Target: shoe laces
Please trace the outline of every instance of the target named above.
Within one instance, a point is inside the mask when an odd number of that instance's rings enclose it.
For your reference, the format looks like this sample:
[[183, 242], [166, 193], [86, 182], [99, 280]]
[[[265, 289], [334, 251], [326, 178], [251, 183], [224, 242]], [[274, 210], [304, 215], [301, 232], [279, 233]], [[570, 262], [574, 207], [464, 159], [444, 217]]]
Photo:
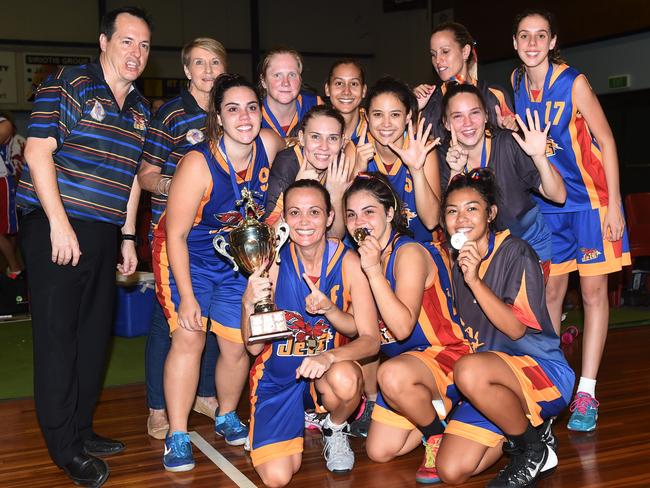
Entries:
[[570, 411], [573, 412], [577, 410], [579, 414], [584, 415], [589, 407], [596, 408], [599, 406], [599, 402], [593, 397], [588, 393], [578, 392], [570, 406]]
[[345, 429], [335, 430], [328, 428], [324, 428], [323, 433], [324, 441], [323, 454], [326, 459], [329, 459], [330, 455], [345, 454], [351, 454], [352, 450], [347, 439], [348, 433]]
[[424, 443], [425, 447], [425, 468], [435, 468], [436, 464], [436, 459], [442, 437], [441, 433], [438, 435], [433, 435]]

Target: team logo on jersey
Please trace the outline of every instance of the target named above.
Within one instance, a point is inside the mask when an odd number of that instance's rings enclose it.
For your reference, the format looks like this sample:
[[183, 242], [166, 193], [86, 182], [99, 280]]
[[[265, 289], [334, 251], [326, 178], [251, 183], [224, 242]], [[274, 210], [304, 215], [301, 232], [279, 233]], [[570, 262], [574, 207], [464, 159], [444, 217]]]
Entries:
[[133, 111], [133, 125], [134, 129], [139, 130], [145, 130], [146, 126], [146, 121], [145, 117], [141, 114], [137, 112]]
[[601, 255], [600, 251], [596, 249], [592, 249], [581, 247], [580, 250], [583, 255], [581, 260], [583, 263], [589, 261], [596, 259]]
[[379, 323], [380, 337], [380, 341], [381, 345], [389, 344], [396, 342], [395, 338], [382, 320], [380, 318]]
[[198, 129], [194, 128], [188, 131], [186, 135], [186, 139], [190, 144], [194, 145], [199, 143], [203, 141], [204, 139], [204, 135], [202, 131]]
[[463, 331], [465, 336], [468, 341], [471, 348], [473, 352], [476, 352], [485, 344], [480, 341], [479, 335], [479, 331], [474, 331], [472, 327], [465, 325]]
[[243, 219], [242, 215], [239, 211], [234, 210], [216, 214], [214, 214], [215, 219], [225, 227], [229, 228], [233, 228], [240, 223]]
[[293, 336], [289, 338], [286, 342], [278, 347], [278, 355], [283, 356], [311, 356], [320, 354], [328, 349], [328, 344], [332, 336], [329, 324], [322, 318], [318, 318], [315, 323], [305, 321], [303, 317], [300, 313], [292, 311], [285, 311], [285, 318], [287, 323], [287, 327], [293, 332]]
[[547, 136], [546, 149], [546, 155], [547, 157], [551, 157], [555, 155], [557, 150], [563, 150], [563, 148], [558, 145], [550, 136]]
[[95, 100], [95, 102], [92, 109], [91, 108], [90, 114], [91, 118], [96, 121], [99, 122], [103, 121], [106, 116], [106, 114], [105, 110], [102, 105], [99, 101]]
[[417, 213], [413, 212], [408, 206], [406, 203], [402, 202], [402, 214], [406, 220], [406, 224], [408, 228], [410, 225], [410, 223], [413, 218], [417, 217]]

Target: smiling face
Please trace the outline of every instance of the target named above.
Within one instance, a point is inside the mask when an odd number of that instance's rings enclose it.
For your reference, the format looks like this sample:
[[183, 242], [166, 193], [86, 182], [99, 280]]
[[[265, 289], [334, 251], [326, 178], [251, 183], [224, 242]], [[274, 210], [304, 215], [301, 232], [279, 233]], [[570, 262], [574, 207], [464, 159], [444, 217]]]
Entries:
[[208, 50], [199, 47], [195, 47], [190, 51], [189, 60], [189, 65], [183, 67], [186, 75], [190, 83], [190, 93], [194, 93], [194, 90], [209, 94], [215, 79], [225, 71], [224, 63], [220, 57]]
[[339, 155], [343, 144], [342, 128], [338, 120], [328, 116], [318, 115], [311, 118], [308, 122], [304, 130], [299, 131], [299, 136], [300, 144], [303, 148], [304, 156], [311, 165], [319, 170], [325, 170], [333, 163]]
[[284, 197], [284, 218], [290, 229], [290, 238], [297, 245], [301, 247], [311, 247], [326, 239], [327, 228], [332, 224], [334, 217], [334, 211], [328, 212], [323, 194], [316, 188], [292, 188]]
[[115, 28], [110, 40], [105, 34], [101, 34], [99, 39], [101, 52], [100, 58], [105, 77], [109, 84], [115, 82], [122, 83], [126, 82], [130, 83], [136, 80], [143, 72], [147, 63], [150, 49], [150, 29], [145, 21], [127, 13], [120, 13], [115, 20]]
[[470, 241], [478, 241], [487, 236], [489, 232], [489, 223], [493, 220], [496, 215], [496, 206], [492, 206], [488, 209], [488, 205], [479, 192], [472, 188], [466, 187], [452, 191], [447, 197], [446, 204], [444, 211], [445, 226], [447, 231], [450, 235], [460, 232], [464, 233]]
[[466, 64], [472, 51], [470, 45], [460, 46], [451, 30], [443, 30], [432, 34], [430, 41], [430, 51], [432, 64], [438, 75], [443, 82], [448, 80], [460, 74], [465, 80], [467, 77], [467, 71]]
[[332, 75], [325, 85], [325, 93], [330, 99], [332, 106], [338, 111], [343, 114], [351, 113], [357, 110], [366, 93], [367, 87], [363, 82], [361, 73], [358, 67], [353, 64], [339, 64], [333, 71]]
[[466, 149], [470, 149], [483, 142], [487, 119], [487, 115], [479, 99], [475, 94], [469, 93], [459, 93], [451, 97], [447, 106], [445, 121], [445, 125], [448, 130], [454, 129], [459, 144]]
[[536, 67], [546, 62], [550, 50], [555, 48], [557, 40], [556, 36], [552, 36], [550, 25], [546, 19], [538, 15], [531, 15], [522, 19], [518, 26], [516, 34], [513, 38], [513, 45], [519, 56], [519, 57], [526, 67]]
[[260, 131], [262, 117], [257, 96], [249, 87], [237, 86], [228, 89], [224, 94], [217, 121], [222, 127], [225, 136], [237, 142], [244, 144], [248, 144], [252, 143]]
[[369, 130], [372, 136], [381, 144], [385, 146], [391, 143], [395, 143], [403, 137], [406, 126], [410, 113], [408, 110], [396, 95], [389, 92], [378, 94], [373, 98], [370, 104], [367, 116]]
[[346, 227], [350, 235], [354, 235], [355, 229], [364, 228], [374, 237], [381, 242], [389, 238], [391, 231], [391, 224], [394, 214], [393, 208], [389, 208], [387, 211], [380, 201], [370, 192], [365, 190], [360, 190], [348, 196], [346, 207]]
[[267, 92], [268, 96], [281, 104], [288, 104], [293, 102], [298, 97], [301, 86], [301, 73], [298, 61], [292, 54], [286, 53], [279, 53], [273, 55], [263, 76], [262, 81], [262, 85]]

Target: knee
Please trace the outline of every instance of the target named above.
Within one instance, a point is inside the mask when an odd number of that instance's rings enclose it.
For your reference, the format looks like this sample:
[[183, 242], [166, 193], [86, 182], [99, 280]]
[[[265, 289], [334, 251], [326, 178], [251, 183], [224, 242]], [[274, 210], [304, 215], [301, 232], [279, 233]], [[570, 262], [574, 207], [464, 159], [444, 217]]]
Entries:
[[289, 484], [294, 474], [291, 470], [278, 466], [274, 466], [274, 469], [256, 469], [265, 486], [272, 488], [278, 488], [283, 487]]
[[379, 463], [385, 463], [391, 461], [395, 456], [394, 454], [387, 451], [385, 447], [381, 445], [381, 443], [366, 441], [366, 452], [369, 458], [373, 461]]
[[172, 335], [172, 339], [171, 350], [186, 354], [200, 355], [202, 353], [205, 343], [205, 335], [200, 333], [190, 332], [185, 330], [177, 329]]
[[477, 363], [474, 356], [469, 355], [463, 357], [456, 362], [454, 366], [454, 382], [459, 389], [466, 395], [470, 395], [473, 390], [480, 384], [482, 380], [481, 378], [480, 369], [476, 367]]
[[472, 473], [469, 473], [460, 466], [452, 463], [447, 462], [445, 463], [441, 463], [437, 465], [438, 474], [443, 482], [446, 484], [455, 485], [459, 485], [464, 483], [468, 480]]
[[581, 289], [583, 305], [587, 307], [592, 306], [597, 306], [603, 303], [608, 303], [607, 290], [607, 277], [606, 275], [601, 279], [581, 280]]
[[406, 386], [409, 384], [407, 376], [403, 368], [393, 364], [389, 361], [380, 366], [377, 373], [377, 378], [382, 394], [386, 397], [392, 399], [400, 397], [403, 393]]
[[244, 359], [248, 360], [248, 356], [245, 348], [243, 343], [237, 343], [226, 340], [219, 342], [219, 356], [231, 362], [239, 362], [244, 360]]
[[327, 372], [326, 376], [326, 380], [335, 395], [343, 401], [350, 401], [356, 397], [360, 396], [363, 382], [362, 377], [362, 373], [359, 367], [354, 363], [350, 361], [343, 362], [334, 364]]

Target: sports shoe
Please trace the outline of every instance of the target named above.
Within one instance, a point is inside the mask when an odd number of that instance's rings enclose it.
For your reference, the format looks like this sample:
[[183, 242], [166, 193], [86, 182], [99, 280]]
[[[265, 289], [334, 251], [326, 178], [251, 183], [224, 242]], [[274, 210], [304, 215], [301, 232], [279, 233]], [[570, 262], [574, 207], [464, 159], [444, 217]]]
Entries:
[[159, 440], [164, 440], [167, 436], [169, 428], [169, 424], [165, 410], [151, 409], [150, 407], [147, 422], [147, 431], [149, 436]]
[[175, 432], [165, 439], [165, 444], [163, 460], [163, 465], [167, 471], [176, 472], [182, 472], [192, 470], [195, 466], [195, 462], [192, 453], [192, 447], [190, 441], [189, 434], [185, 432]]
[[540, 433], [541, 439], [547, 446], [549, 446], [556, 454], [558, 449], [558, 441], [553, 431], [552, 426], [553, 422], [555, 421], [555, 417], [549, 417], [537, 428]]
[[328, 414], [326, 413], [307, 412], [307, 410], [304, 415], [305, 424], [305, 428], [312, 430], [316, 430], [321, 431], [326, 418]]
[[234, 410], [223, 415], [217, 416], [215, 419], [215, 434], [222, 436], [227, 444], [234, 446], [244, 445], [248, 434], [248, 429], [241, 421]]
[[568, 429], [573, 431], [588, 432], [592, 431], [596, 428], [596, 424], [598, 416], [598, 410], [599, 402], [588, 393], [582, 392], [577, 392], [570, 406], [571, 415], [567, 425]]
[[353, 468], [355, 459], [354, 454], [350, 446], [348, 437], [349, 435], [349, 427], [346, 423], [345, 427], [337, 429], [332, 429], [330, 423], [326, 422], [322, 429], [324, 446], [323, 452], [328, 470], [335, 473], [349, 472]]
[[556, 466], [557, 464], [557, 458], [553, 450], [540, 439], [538, 442], [529, 444], [523, 449], [516, 448], [513, 443], [508, 443], [504, 444], [504, 452], [511, 454], [510, 461], [502, 471], [492, 480], [487, 483], [487, 488], [527, 488], [534, 487], [537, 480], [542, 477], [542, 470], [548, 465], [552, 464], [552, 457]]
[[425, 447], [424, 460], [416, 472], [416, 479], [417, 483], [430, 484], [440, 483], [440, 479], [436, 467], [436, 458], [442, 438], [442, 434], [431, 435], [426, 441], [423, 436], [423, 443]]
[[369, 428], [371, 421], [371, 416], [375, 405], [375, 401], [370, 400], [366, 400], [363, 405], [363, 409], [360, 414], [350, 425], [350, 434], [356, 437], [367, 437]]

